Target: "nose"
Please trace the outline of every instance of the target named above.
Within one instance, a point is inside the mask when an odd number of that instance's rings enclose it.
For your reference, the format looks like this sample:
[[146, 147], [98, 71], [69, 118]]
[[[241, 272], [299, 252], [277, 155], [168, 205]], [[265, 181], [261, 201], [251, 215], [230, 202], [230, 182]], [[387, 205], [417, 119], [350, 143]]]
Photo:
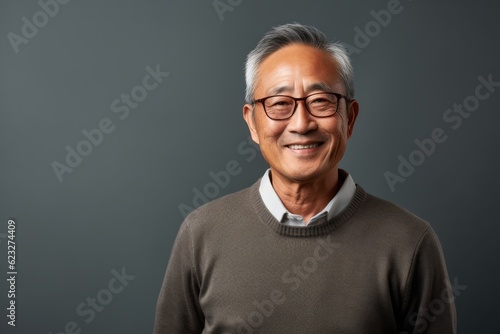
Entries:
[[310, 114], [306, 108], [305, 101], [297, 101], [296, 109], [294, 113], [290, 119], [287, 127], [290, 132], [296, 132], [294, 133], [304, 134], [317, 129], [316, 119]]

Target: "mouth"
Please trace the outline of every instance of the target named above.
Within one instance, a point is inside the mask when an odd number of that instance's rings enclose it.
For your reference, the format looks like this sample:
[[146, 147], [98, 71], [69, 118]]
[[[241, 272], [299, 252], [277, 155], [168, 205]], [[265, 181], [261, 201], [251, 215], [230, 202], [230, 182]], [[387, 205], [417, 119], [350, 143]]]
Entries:
[[287, 147], [294, 150], [302, 150], [309, 149], [321, 146], [324, 143], [320, 142], [316, 142], [318, 143], [302, 144], [294, 144], [286, 145], [286, 147]]

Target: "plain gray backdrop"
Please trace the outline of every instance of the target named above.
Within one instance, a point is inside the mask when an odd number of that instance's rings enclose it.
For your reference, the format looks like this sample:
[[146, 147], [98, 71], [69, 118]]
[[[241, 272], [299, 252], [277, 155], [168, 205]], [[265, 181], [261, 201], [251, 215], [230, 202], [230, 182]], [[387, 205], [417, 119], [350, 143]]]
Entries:
[[[499, 5], [491, 1], [459, 1], [401, 0], [397, 13], [375, 20], [393, 1], [271, 1], [257, 0], [72, 1], [55, 6], [55, 0], [29, 1], [3, 0], [0, 6], [0, 156], [0, 266], [3, 278], [7, 272], [7, 221], [16, 220], [16, 327], [7, 325], [8, 287], [5, 279], [0, 280], [1, 333], [61, 333], [73, 321], [83, 333], [152, 333], [156, 300], [176, 233], [184, 217], [181, 208], [194, 207], [206, 199], [231, 193], [254, 183], [265, 171], [266, 164], [248, 140], [249, 133], [242, 118], [245, 56], [270, 27], [294, 21], [317, 26], [333, 41], [339, 40], [352, 46], [356, 93], [361, 110], [342, 165], [367, 191], [403, 206], [430, 222], [441, 240], [451, 278], [468, 287], [456, 298], [460, 333], [492, 333], [498, 328], [499, 222], [497, 211], [499, 182], [498, 165], [500, 87], [479, 90], [490, 95], [480, 100], [474, 97], [481, 78], [500, 82]], [[412, 153], [419, 148], [414, 140], [427, 140], [435, 129], [441, 129], [447, 140], [424, 153]], [[397, 175], [401, 158], [419, 164], [391, 188], [386, 179], [387, 171]], [[241, 169], [226, 184], [217, 185], [210, 176], [225, 169], [229, 161], [236, 161]], [[148, 69], [164, 72], [150, 91], [142, 87]], [[449, 108], [465, 102], [471, 111], [461, 116]], [[113, 273], [123, 271], [130, 276], [120, 289]], [[79, 163], [73, 155], [71, 168], [66, 161], [69, 149], [82, 152]], [[135, 96], [138, 102], [122, 102], [122, 94]], [[96, 297], [99, 312], [87, 304]], [[97, 134], [101, 121], [109, 133]], [[83, 133], [94, 133], [93, 145]]]

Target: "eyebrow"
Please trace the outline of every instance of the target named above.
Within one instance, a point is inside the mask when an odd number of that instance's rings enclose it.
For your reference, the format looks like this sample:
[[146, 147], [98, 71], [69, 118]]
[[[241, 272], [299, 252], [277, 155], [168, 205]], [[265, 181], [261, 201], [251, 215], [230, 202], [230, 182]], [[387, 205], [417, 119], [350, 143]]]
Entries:
[[[326, 83], [322, 82], [316, 82], [306, 87], [306, 93], [319, 90], [320, 91], [330, 92], [332, 90], [330, 86]], [[290, 93], [293, 89], [289, 86], [279, 86], [271, 89], [269, 92], [270, 95], [278, 95], [284, 93]]]
[[306, 88], [306, 92], [309, 92], [319, 90], [323, 91], [328, 92], [332, 91], [332, 88], [327, 83], [323, 82], [318, 82], [310, 85]]
[[289, 86], [280, 86], [272, 88], [269, 92], [270, 95], [277, 95], [282, 93], [291, 92], [292, 90], [293, 89]]

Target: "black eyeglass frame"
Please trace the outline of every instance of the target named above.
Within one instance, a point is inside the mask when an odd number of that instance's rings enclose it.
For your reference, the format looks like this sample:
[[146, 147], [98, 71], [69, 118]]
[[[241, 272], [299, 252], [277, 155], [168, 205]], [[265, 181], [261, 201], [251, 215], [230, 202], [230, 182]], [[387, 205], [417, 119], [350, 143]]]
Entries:
[[[266, 116], [272, 120], [280, 121], [283, 120], [287, 120], [291, 118], [295, 112], [298, 106], [298, 101], [304, 101], [304, 105], [309, 114], [315, 117], [320, 118], [324, 118], [333, 116], [337, 112], [340, 101], [343, 97], [346, 101], [346, 105], [354, 100], [350, 99], [346, 96], [342, 94], [333, 92], [317, 92], [319, 93], [314, 93], [304, 97], [300, 98], [296, 98], [291, 96], [278, 94], [279, 95], [274, 95], [265, 97], [260, 99], [256, 99], [252, 101], [252, 105], [255, 105], [257, 103], [261, 103], [264, 109]], [[319, 95], [320, 94], [331, 94], [337, 97], [337, 107], [334, 113], [330, 115], [323, 116], [319, 116], [312, 114], [308, 107], [307, 103], [305, 103], [308, 98], [315, 95]], [[272, 118], [267, 112], [265, 104], [266, 100], [274, 97], [285, 97], [290, 98], [294, 100], [294, 108], [292, 112], [289, 117], [285, 118]]]

